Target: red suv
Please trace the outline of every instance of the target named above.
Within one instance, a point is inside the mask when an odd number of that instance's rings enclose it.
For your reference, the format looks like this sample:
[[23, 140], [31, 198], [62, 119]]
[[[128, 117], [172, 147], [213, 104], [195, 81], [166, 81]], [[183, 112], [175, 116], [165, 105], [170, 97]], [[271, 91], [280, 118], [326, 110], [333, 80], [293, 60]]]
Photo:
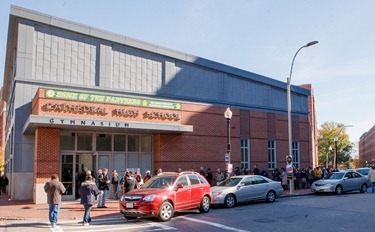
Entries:
[[152, 216], [156, 217], [161, 221], [168, 221], [173, 217], [174, 212], [192, 209], [199, 209], [201, 213], [206, 213], [210, 210], [211, 196], [211, 191], [210, 186], [204, 177], [195, 172], [184, 172], [180, 173], [170, 172], [165, 172], [153, 177], [149, 180], [139, 189], [131, 190], [121, 197], [120, 202], [120, 211], [126, 219], [134, 219], [141, 216]]

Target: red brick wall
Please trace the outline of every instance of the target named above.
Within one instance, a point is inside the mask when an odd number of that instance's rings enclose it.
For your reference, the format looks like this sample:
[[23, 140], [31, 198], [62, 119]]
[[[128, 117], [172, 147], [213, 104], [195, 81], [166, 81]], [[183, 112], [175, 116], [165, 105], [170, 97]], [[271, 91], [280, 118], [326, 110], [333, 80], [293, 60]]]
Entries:
[[44, 183], [49, 180], [53, 173], [59, 174], [60, 156], [60, 129], [52, 128], [37, 128], [35, 132], [35, 144], [34, 167], [34, 176], [35, 180], [34, 183]]
[[[156, 120], [146, 119], [142, 117], [125, 119], [161, 123], [174, 123], [193, 126], [193, 133], [173, 134], [154, 134], [154, 170], [161, 168], [165, 171], [175, 171], [180, 167], [184, 170], [194, 169], [199, 170], [200, 165], [214, 170], [218, 168], [225, 169], [225, 155], [227, 148], [227, 122], [224, 116], [225, 107], [217, 107], [199, 104], [183, 103], [181, 110], [176, 110], [181, 116], [181, 120], [176, 121]], [[240, 165], [240, 138], [250, 139], [250, 161], [252, 165], [257, 163], [260, 167], [268, 165], [268, 139], [276, 140], [278, 168], [285, 165], [285, 157], [288, 153], [288, 140], [287, 115], [235, 109], [231, 109], [233, 113], [231, 121], [231, 161], [234, 167]], [[36, 138], [36, 168], [37, 178], [48, 178], [52, 172], [59, 172], [59, 129], [38, 128]], [[98, 118], [107, 119], [118, 119], [118, 116], [110, 114], [111, 110], [117, 108], [152, 110], [152, 108], [136, 107], [85, 102], [83, 104], [97, 107], [105, 105], [109, 113], [105, 115], [89, 115], [66, 112], [44, 111], [43, 104], [54, 101], [59, 103], [80, 104], [79, 102], [49, 99], [44, 99], [44, 90], [40, 89], [33, 101], [33, 108], [32, 112], [36, 114]], [[301, 167], [310, 166], [310, 152], [308, 148], [310, 143], [308, 117], [292, 116], [293, 140], [300, 141], [301, 153]], [[170, 110], [154, 109], [158, 111], [172, 112]], [[46, 144], [53, 144], [53, 146], [46, 146]]]
[[359, 151], [359, 157], [360, 167], [364, 165], [366, 165], [366, 160], [367, 162], [367, 166], [368, 164], [373, 165], [375, 165], [375, 126], [373, 126], [370, 130], [363, 135], [361, 137], [359, 143], [359, 148], [358, 153]]

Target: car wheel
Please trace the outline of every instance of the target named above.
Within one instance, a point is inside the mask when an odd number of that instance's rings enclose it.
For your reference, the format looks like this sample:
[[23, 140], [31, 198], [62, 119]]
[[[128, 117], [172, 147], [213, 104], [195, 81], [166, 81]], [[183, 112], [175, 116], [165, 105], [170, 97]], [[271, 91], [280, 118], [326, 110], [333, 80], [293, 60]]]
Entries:
[[276, 198], [276, 195], [274, 191], [269, 191], [267, 194], [266, 201], [270, 203], [274, 202]]
[[335, 194], [337, 195], [341, 195], [343, 193], [343, 189], [341, 185], [338, 185], [335, 190]]
[[230, 194], [226, 196], [224, 202], [224, 203], [227, 208], [231, 208], [235, 206], [236, 202], [236, 199], [234, 195], [232, 194]]
[[136, 216], [125, 216], [124, 214], [124, 218], [128, 220], [133, 220], [137, 218]]
[[171, 203], [169, 202], [164, 202], [161, 206], [159, 212], [158, 217], [157, 217], [159, 221], [168, 221], [172, 218], [174, 213], [174, 209]]
[[209, 212], [210, 208], [210, 198], [206, 196], [205, 195], [202, 199], [201, 204], [199, 210], [201, 213], [205, 213]]
[[360, 191], [362, 193], [366, 193], [367, 191], [367, 185], [366, 184], [362, 184]]

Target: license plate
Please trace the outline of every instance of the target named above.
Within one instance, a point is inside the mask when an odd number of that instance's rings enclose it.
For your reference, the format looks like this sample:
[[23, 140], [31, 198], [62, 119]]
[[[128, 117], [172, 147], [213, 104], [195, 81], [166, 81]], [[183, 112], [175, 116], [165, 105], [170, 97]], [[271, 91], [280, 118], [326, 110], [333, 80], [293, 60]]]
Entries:
[[126, 203], [126, 208], [133, 208], [134, 207], [133, 203]]

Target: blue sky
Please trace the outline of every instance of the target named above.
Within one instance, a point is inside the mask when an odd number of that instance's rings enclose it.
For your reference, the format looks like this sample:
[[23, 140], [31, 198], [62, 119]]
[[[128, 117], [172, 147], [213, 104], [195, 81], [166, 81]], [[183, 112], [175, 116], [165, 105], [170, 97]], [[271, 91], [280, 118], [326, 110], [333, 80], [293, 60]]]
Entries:
[[327, 120], [354, 126], [346, 129], [351, 141], [355, 141], [375, 124], [375, 109], [371, 103], [375, 98], [375, 18], [373, 13], [375, 9], [375, 1], [369, 0], [356, 1], [348, 0], [246, 0], [186, 0], [182, 1], [170, 0], [147, 1], [141, 0], [134, 1], [122, 0], [101, 1], [97, 0], [2, 0], [0, 4], [0, 78], [1, 84], [3, 78], [6, 40], [10, 5], [12, 4], [123, 35], [229, 65], [286, 82], [293, 56], [300, 47], [311, 41], [318, 40], [319, 44], [302, 49], [295, 60], [291, 84], [297, 85], [307, 83], [312, 84], [314, 89], [318, 127]]

